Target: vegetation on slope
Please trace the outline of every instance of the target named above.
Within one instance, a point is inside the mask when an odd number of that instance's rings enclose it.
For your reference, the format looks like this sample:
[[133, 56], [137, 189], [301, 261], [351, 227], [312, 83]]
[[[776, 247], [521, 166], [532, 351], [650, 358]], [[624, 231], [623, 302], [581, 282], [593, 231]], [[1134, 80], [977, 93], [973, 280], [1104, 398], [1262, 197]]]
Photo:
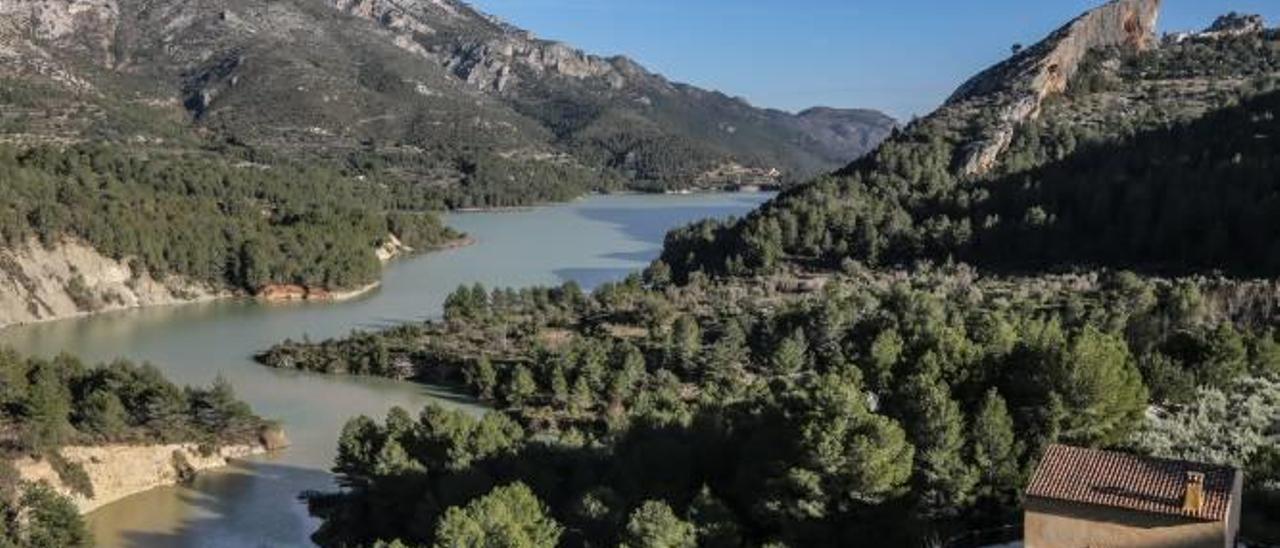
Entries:
[[[700, 223], [670, 234], [662, 257], [681, 282], [694, 272], [736, 275], [767, 274], [789, 266], [833, 270], [849, 259], [872, 266], [908, 265], [917, 260], [961, 260], [992, 268], [1092, 265], [1186, 273], [1220, 268], [1241, 275], [1274, 273], [1275, 265], [1253, 263], [1258, 254], [1270, 252], [1261, 218], [1272, 207], [1270, 179], [1261, 176], [1274, 167], [1280, 42], [1250, 36], [1160, 49], [1127, 58], [1118, 52], [1095, 52], [1067, 94], [1047, 106], [1041, 118], [1022, 127], [994, 173], [977, 179], [957, 175], [956, 165], [974, 125], [988, 123], [978, 114], [944, 109], [909, 126], [869, 156], [838, 173], [786, 193], [742, 221]], [[1232, 255], [1221, 242], [1243, 243], [1247, 249]], [[1199, 61], [1211, 56], [1217, 64]]]
[[120, 147], [83, 145], [69, 148], [0, 149], [0, 212], [0, 236], [8, 247], [18, 247], [35, 237], [48, 246], [68, 236], [84, 241], [108, 257], [133, 261], [136, 270], [161, 278], [172, 273], [220, 288], [240, 288], [252, 291], [269, 284], [294, 284], [333, 289], [356, 287], [379, 279], [380, 265], [373, 251], [393, 234], [412, 248], [425, 249], [446, 244], [460, 235], [443, 226], [433, 214], [422, 211], [425, 198], [409, 189], [359, 180], [325, 169], [286, 163], [271, 164], [233, 163], [213, 156], [198, 154], [137, 153]]
[[[728, 186], [740, 180], [703, 180], [702, 174], [730, 163], [785, 173], [792, 182], [837, 167], [867, 151], [894, 127], [893, 120], [877, 112], [826, 110], [820, 118], [757, 108], [739, 99], [666, 80], [623, 58], [604, 59], [539, 39], [455, 1], [349, 2], [214, 0], [203, 2], [121, 0], [111, 6], [70, 13], [65, 5], [41, 10], [18, 4], [0, 12], [23, 26], [0, 30], [0, 45], [14, 55], [0, 70], [1, 87], [17, 91], [0, 93], [0, 132], [16, 142], [80, 142], [101, 139], [172, 146], [229, 141], [253, 148], [258, 154], [337, 167], [352, 162], [381, 164], [388, 168], [381, 176], [432, 190], [456, 207], [497, 207], [563, 199], [598, 189], [630, 187], [647, 190]], [[473, 169], [492, 164], [499, 178]]]
[[[1176, 411], [1196, 402], [1196, 387], [1235, 393], [1241, 385], [1280, 375], [1280, 349], [1272, 325], [1229, 321], [1227, 305], [1193, 280], [1153, 281], [1122, 273], [1101, 278], [970, 279], [962, 272], [935, 272], [896, 283], [878, 277], [839, 279], [818, 295], [796, 299], [767, 286], [697, 284], [655, 292], [637, 278], [584, 295], [572, 285], [553, 290], [492, 291], [463, 287], [450, 298], [445, 320], [313, 345], [283, 344], [259, 357], [269, 365], [455, 382], [504, 411], [476, 421], [430, 408], [417, 420], [398, 410], [383, 424], [356, 418], [343, 433], [337, 471], [344, 479], [344, 492], [312, 496], [313, 510], [327, 521], [316, 540], [330, 546], [395, 538], [417, 545], [439, 541], [432, 526], [446, 508], [465, 504], [495, 487], [518, 482], [529, 486], [564, 528], [563, 546], [617, 543], [627, 535], [629, 520], [652, 500], [690, 523], [700, 543], [714, 543], [729, 530], [731, 545], [776, 542], [797, 545], [850, 542], [872, 531], [900, 531], [894, 545], [1015, 519], [1022, 486], [1044, 447], [1053, 442], [1153, 451], [1166, 445], [1185, 447], [1168, 427], [1145, 427], [1148, 403]], [[1265, 440], [1280, 414], [1264, 405], [1251, 428], [1227, 436]], [[1245, 465], [1266, 455], [1258, 443], [1241, 445], [1230, 461]], [[1276, 473], [1260, 462], [1250, 476], [1263, 479]]]
[[[585, 294], [575, 286], [519, 290], [462, 288], [448, 299], [444, 319], [315, 344], [286, 342], [258, 356], [270, 366], [456, 383], [499, 409], [479, 419], [430, 407], [417, 417], [396, 409], [383, 422], [357, 417], [343, 429], [336, 466], [343, 490], [308, 494], [312, 512], [326, 520], [315, 539], [323, 545], [363, 545], [386, 539], [410, 545], [447, 545], [440, 532], [463, 524], [507, 540], [545, 546], [850, 545], [871, 537], [886, 545], [910, 545], [1016, 519], [1021, 489], [1047, 443], [1060, 442], [1225, 463], [1247, 469], [1247, 534], [1267, 535], [1265, 515], [1277, 509], [1280, 354], [1273, 282], [1240, 279], [1253, 274], [1274, 275], [1274, 109], [1275, 40], [1248, 36], [1170, 47], [1130, 58], [1098, 51], [1067, 91], [1022, 129], [994, 171], [981, 179], [957, 175], [957, 163], [984, 114], [949, 107], [906, 128], [871, 156], [836, 174], [791, 191], [741, 221], [701, 223], [669, 235], [662, 259], [640, 276]], [[1232, 278], [1187, 275], [1218, 271]], [[480, 514], [475, 508], [521, 509]]]

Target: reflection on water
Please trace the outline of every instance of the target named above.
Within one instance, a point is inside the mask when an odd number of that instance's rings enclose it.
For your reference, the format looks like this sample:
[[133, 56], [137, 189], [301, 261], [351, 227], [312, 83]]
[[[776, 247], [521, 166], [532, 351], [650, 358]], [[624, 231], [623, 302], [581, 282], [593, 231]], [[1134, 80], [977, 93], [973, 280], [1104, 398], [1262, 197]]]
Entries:
[[352, 415], [382, 416], [393, 405], [415, 410], [430, 401], [480, 412], [475, 404], [446, 391], [381, 379], [333, 377], [264, 368], [251, 362], [251, 354], [285, 338], [324, 338], [342, 335], [353, 329], [371, 329], [439, 315], [444, 298], [459, 285], [479, 282], [491, 286], [525, 286], [574, 280], [589, 288], [641, 268], [658, 253], [665, 231], [695, 219], [742, 214], [762, 202], [767, 195], [598, 196], [565, 206], [501, 213], [451, 214], [449, 224], [474, 236], [477, 245], [408, 259], [388, 269], [381, 289], [356, 300], [337, 304], [294, 304], [265, 306], [250, 302], [219, 302], [122, 312], [0, 331], [0, 343], [28, 353], [50, 355], [68, 351], [90, 361], [107, 361], [120, 357], [156, 363], [174, 382], [206, 385], [221, 373], [260, 414], [283, 421], [293, 445], [288, 451], [203, 475], [190, 485], [154, 490], [105, 507], [89, 516], [96, 539], [101, 546], [308, 546], [307, 538], [316, 525], [296, 498], [300, 491], [333, 487], [328, 472], [340, 426]]

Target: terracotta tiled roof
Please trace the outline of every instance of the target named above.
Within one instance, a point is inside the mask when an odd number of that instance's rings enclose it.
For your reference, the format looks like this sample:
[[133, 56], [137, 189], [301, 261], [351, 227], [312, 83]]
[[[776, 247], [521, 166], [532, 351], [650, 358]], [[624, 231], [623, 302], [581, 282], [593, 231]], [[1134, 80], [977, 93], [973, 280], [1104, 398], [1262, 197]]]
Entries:
[[[1229, 511], [1236, 470], [1228, 467], [1170, 460], [1139, 457], [1125, 454], [1057, 445], [1053, 445], [1047, 450], [1031, 480], [1026, 492], [1028, 496], [1110, 507], [1210, 521], [1224, 521]], [[1183, 508], [1188, 471], [1205, 474], [1204, 503], [1199, 511], [1187, 511]]]

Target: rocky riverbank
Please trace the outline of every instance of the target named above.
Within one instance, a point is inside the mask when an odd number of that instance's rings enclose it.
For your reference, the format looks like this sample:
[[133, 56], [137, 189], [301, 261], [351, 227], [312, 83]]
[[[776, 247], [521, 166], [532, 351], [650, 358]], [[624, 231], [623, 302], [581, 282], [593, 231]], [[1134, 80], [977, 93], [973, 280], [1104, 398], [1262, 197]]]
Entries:
[[230, 292], [219, 290], [175, 277], [159, 280], [134, 268], [129, 262], [104, 256], [88, 245], [70, 239], [46, 246], [33, 238], [25, 244], [0, 250], [0, 327], [49, 321], [114, 310], [205, 301], [230, 296]]
[[[89, 245], [73, 240], [65, 240], [48, 246], [33, 238], [24, 245], [0, 249], [0, 328], [73, 318], [97, 313], [136, 308], [194, 303], [247, 295], [242, 291], [213, 287], [172, 276], [158, 280], [126, 260], [117, 260], [103, 255]], [[288, 284], [266, 285], [251, 294], [263, 302], [284, 302], [301, 301], [336, 302], [356, 298], [377, 289], [381, 283], [374, 282], [353, 289], [337, 290]], [[417, 251], [390, 235], [385, 243], [373, 251], [384, 265]], [[434, 248], [421, 250], [425, 252], [468, 246], [475, 241], [464, 237]]]
[[21, 479], [30, 482], [46, 482], [58, 492], [70, 498], [82, 513], [87, 513], [123, 498], [155, 488], [188, 481], [201, 472], [227, 466], [231, 461], [282, 449], [288, 445], [287, 438], [279, 427], [268, 427], [261, 431], [257, 440], [247, 443], [229, 444], [214, 448], [194, 443], [184, 443], [153, 445], [132, 445], [74, 446], [60, 448], [59, 453], [70, 465], [82, 467], [92, 486], [92, 497], [68, 485], [49, 458], [24, 457], [13, 463]]

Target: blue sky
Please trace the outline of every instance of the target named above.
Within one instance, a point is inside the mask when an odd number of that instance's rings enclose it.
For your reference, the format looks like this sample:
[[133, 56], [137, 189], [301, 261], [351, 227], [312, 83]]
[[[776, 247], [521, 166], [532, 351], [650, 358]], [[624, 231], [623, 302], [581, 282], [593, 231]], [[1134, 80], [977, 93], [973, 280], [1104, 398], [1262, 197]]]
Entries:
[[[670, 78], [744, 97], [756, 105], [794, 110], [816, 105], [878, 108], [900, 118], [928, 113], [970, 75], [1007, 56], [1012, 43], [1032, 43], [1103, 0], [472, 0], [473, 5], [546, 38], [562, 40], [597, 54], [625, 54]], [[1232, 10], [1265, 15], [1270, 27], [1280, 22], [1280, 0], [1165, 0], [1161, 26], [1164, 31], [1199, 29], [1208, 25], [1215, 16]]]

